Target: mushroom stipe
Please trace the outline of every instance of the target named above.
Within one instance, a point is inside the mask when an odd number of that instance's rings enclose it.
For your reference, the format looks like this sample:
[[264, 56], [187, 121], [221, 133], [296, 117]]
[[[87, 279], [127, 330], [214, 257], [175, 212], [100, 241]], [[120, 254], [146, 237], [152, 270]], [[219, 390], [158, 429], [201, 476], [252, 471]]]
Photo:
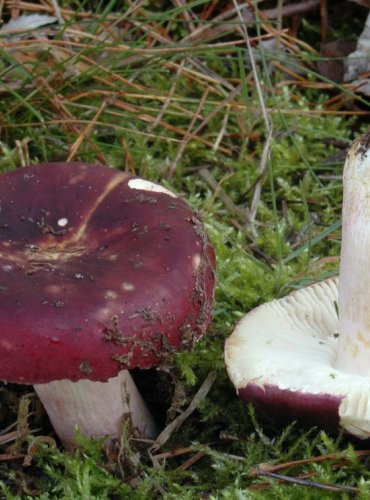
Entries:
[[32, 384], [42, 400], [57, 433], [66, 446], [73, 446], [75, 425], [79, 426], [83, 434], [93, 436], [118, 435], [123, 414], [128, 415], [137, 435], [155, 437], [156, 426], [129, 373], [131, 368], [147, 368], [166, 363], [174, 351], [191, 349], [205, 331], [210, 320], [215, 280], [215, 257], [198, 214], [172, 192], [157, 184], [106, 167], [79, 163], [49, 163], [26, 167], [0, 176], [0, 315], [1, 321], [0, 344], [0, 378], [15, 383]]

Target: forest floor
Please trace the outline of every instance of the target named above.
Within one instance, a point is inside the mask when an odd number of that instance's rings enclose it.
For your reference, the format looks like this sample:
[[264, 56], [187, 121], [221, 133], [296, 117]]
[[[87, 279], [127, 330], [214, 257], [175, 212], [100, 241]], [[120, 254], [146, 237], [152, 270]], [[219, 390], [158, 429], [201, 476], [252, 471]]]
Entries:
[[349, 1], [238, 1], [230, 0], [67, 1], [45, 0], [34, 1], [0, 0], [0, 16], [4, 23], [0, 31], [0, 170], [4, 172], [30, 164], [51, 161], [97, 162], [161, 183], [189, 202], [201, 214], [217, 257], [217, 285], [212, 323], [193, 351], [174, 356], [171, 381], [156, 373], [158, 388], [149, 387], [163, 428], [196, 401], [196, 407], [153, 453], [142, 443], [120, 441], [110, 446], [78, 436], [79, 445], [74, 452], [64, 451], [31, 387], [3, 384], [0, 388], [0, 496], [7, 499], [30, 498], [96, 499], [125, 498], [296, 499], [370, 497], [370, 453], [340, 434], [329, 434], [319, 427], [307, 428], [300, 422], [275, 423], [272, 415], [265, 415], [240, 402], [226, 372], [223, 355], [224, 343], [240, 318], [257, 305], [338, 273], [341, 235], [342, 171], [347, 148], [355, 137], [366, 131], [369, 115], [369, 97], [359, 91], [358, 80], [344, 82], [344, 60], [355, 48], [369, 9]]

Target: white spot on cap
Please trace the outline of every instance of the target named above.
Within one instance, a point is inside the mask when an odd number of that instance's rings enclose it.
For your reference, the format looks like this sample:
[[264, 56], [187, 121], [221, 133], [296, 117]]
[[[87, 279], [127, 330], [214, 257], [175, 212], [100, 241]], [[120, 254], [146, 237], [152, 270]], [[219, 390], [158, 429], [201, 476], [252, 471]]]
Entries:
[[60, 286], [59, 285], [51, 284], [52, 285], [47, 285], [45, 288], [45, 292], [48, 293], [53, 294], [57, 294], [61, 292], [62, 290]]
[[1, 348], [8, 351], [13, 349], [13, 348], [12, 344], [8, 341], [4, 340], [1, 340], [0, 343]]
[[198, 268], [200, 264], [201, 260], [200, 254], [197, 253], [193, 255], [192, 261], [193, 269], [196, 271]]
[[13, 265], [4, 265], [2, 266], [4, 271], [6, 272], [10, 272], [13, 268]]
[[64, 218], [60, 218], [57, 222], [58, 226], [63, 227], [65, 227], [68, 223], [69, 222], [67, 218], [63, 217]]
[[128, 185], [131, 189], [143, 190], [153, 192], [163, 193], [168, 195], [174, 198], [178, 198], [176, 197], [178, 196], [171, 191], [158, 184], [142, 179], [133, 179], [129, 180]]
[[115, 291], [111, 290], [107, 290], [105, 294], [105, 299], [112, 300], [112, 299], [116, 299], [118, 295], [117, 294]]
[[117, 254], [112, 254], [107, 258], [111, 261], [113, 261], [117, 260], [118, 256]]
[[123, 282], [122, 285], [122, 289], [125, 291], [133, 291], [135, 288], [133, 284], [128, 282]]

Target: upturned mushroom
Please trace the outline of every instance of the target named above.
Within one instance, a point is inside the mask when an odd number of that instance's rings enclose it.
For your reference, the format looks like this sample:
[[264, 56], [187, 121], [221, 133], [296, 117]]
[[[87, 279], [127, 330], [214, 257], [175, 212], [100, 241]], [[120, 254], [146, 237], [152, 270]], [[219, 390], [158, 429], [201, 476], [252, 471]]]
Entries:
[[271, 416], [302, 420], [331, 430], [341, 428], [348, 434], [360, 439], [370, 439], [370, 238], [370, 132], [354, 142], [349, 151], [345, 165], [343, 185], [344, 191], [342, 244], [339, 277], [326, 280], [294, 292], [286, 297], [262, 305], [248, 313], [239, 323], [225, 344], [225, 358], [228, 374], [241, 398], [269, 412]]
[[156, 425], [129, 372], [133, 368], [146, 368], [167, 363], [174, 351], [191, 349], [196, 341], [205, 331], [210, 319], [214, 285], [214, 253], [198, 215], [183, 201], [167, 189], [143, 179], [132, 177], [113, 169], [81, 163], [50, 163], [26, 167], [0, 176], [0, 379], [20, 384], [32, 384], [43, 403], [56, 432], [67, 447], [74, 445], [76, 425], [87, 436], [119, 436], [123, 417], [135, 436], [155, 437]]

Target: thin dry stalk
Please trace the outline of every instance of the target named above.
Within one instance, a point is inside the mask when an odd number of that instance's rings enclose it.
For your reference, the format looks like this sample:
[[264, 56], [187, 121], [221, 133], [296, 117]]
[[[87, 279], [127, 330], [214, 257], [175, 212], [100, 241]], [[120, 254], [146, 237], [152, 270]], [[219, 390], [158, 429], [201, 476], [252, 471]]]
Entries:
[[[281, 42], [284, 47], [291, 52], [299, 56], [301, 49], [305, 50], [312, 54], [317, 56], [318, 52], [305, 42], [290, 35], [285, 31], [281, 33]], [[275, 17], [270, 17], [272, 13], [266, 15], [266, 11], [259, 10], [255, 4], [253, 0], [246, 0], [251, 9], [253, 9], [255, 13], [253, 19], [257, 19], [261, 21], [261, 28], [268, 33], [273, 35], [278, 36], [276, 28], [268, 21], [276, 18], [277, 11], [274, 9]], [[309, 67], [315, 69], [315, 62], [305, 61], [305, 64]], [[284, 9], [283, 12], [284, 15]]]
[[[70, 153], [66, 161], [72, 161], [77, 154], [79, 149], [83, 142], [87, 139], [98, 120], [106, 107], [106, 101], [103, 101], [100, 107], [95, 115], [91, 121], [84, 130], [82, 130], [76, 140], [70, 148]], [[108, 162], [105, 160], [105, 165]]]
[[26, 166], [30, 164], [30, 158], [28, 144], [29, 146], [30, 139], [26, 137], [27, 138], [25, 138], [21, 140], [16, 140], [15, 143], [16, 149], [19, 157], [20, 163], [22, 167]]
[[[267, 463], [261, 464], [256, 468], [251, 470], [251, 474], [259, 475], [261, 471], [268, 472], [275, 472], [289, 468], [307, 464], [324, 462], [330, 460], [339, 460], [348, 462], [348, 458], [342, 453], [329, 453], [331, 454], [320, 455], [316, 457], [311, 457], [303, 459], [277, 464], [272, 465]], [[353, 453], [358, 457], [365, 457], [370, 455], [370, 450], [354, 450]]]
[[124, 157], [124, 168], [125, 172], [129, 172], [133, 175], [136, 175], [135, 169], [133, 165], [132, 158], [128, 144], [124, 138], [121, 139], [122, 150]]
[[[182, 137], [187, 137], [188, 135], [188, 140], [193, 139], [198, 141], [212, 148], [212, 143], [206, 139], [200, 136], [196, 135], [198, 129], [189, 135], [187, 132], [182, 129], [164, 121], [160, 119], [159, 125], [164, 128]], [[114, 100], [109, 100], [109, 104], [116, 107], [124, 110], [133, 112], [135, 108], [131, 105], [127, 103], [123, 103], [122, 101]], [[137, 117], [143, 121], [150, 123], [153, 123], [156, 118], [151, 115], [140, 113]], [[223, 147], [219, 149], [225, 154], [231, 155], [231, 151], [227, 148]]]
[[[190, 15], [191, 11], [188, 9], [183, 9], [181, 15], [186, 22], [187, 20], [187, 22], [191, 32], [192, 31], [196, 28], [195, 27], [192, 16]], [[186, 2], [183, 1], [185, 0], [173, 0], [173, 3], [178, 7], [182, 8], [186, 6]]]
[[203, 178], [210, 186], [214, 191], [215, 196], [218, 196], [229, 210], [236, 215], [245, 224], [249, 224], [249, 220], [247, 214], [236, 205], [234, 203], [231, 199], [212, 175], [207, 168], [203, 168], [199, 170], [199, 173]]
[[204, 78], [208, 78], [210, 79], [229, 90], [233, 90], [233, 85], [225, 78], [224, 78], [217, 73], [206, 66], [200, 61], [195, 58], [191, 58], [191, 62], [195, 68], [199, 70], [199, 72], [203, 77]]
[[[233, 87], [233, 89], [228, 96], [215, 107], [204, 119], [193, 132], [191, 138], [195, 137], [209, 122], [216, 115], [233, 101], [237, 95], [239, 95], [241, 91], [241, 85], [236, 86], [238, 87]], [[221, 152], [224, 148], [219, 147], [219, 149]]]
[[[149, 451], [152, 459], [156, 456], [154, 455], [153, 457], [152, 452], [157, 450], [163, 446], [170, 438], [175, 431], [179, 429], [184, 422], [198, 406], [199, 406], [200, 402], [204, 400], [215, 381], [217, 376], [216, 372], [210, 372], [195, 395], [193, 399], [187, 409], [185, 410], [168, 425], [159, 435], [153, 445]], [[154, 466], [157, 463], [153, 460]]]
[[250, 41], [247, 27], [236, 0], [233, 0], [236, 9], [241, 23], [240, 27], [246, 43], [255, 84], [259, 100], [261, 111], [264, 121], [267, 135], [262, 154], [259, 167], [259, 181], [257, 182], [249, 211], [249, 218], [251, 223], [253, 224], [257, 211], [257, 208], [259, 203], [263, 185], [268, 173], [268, 163], [270, 155], [271, 143], [273, 130], [272, 123], [268, 115], [265, 104], [256, 64], [255, 63], [253, 52]]
[[272, 65], [277, 69], [281, 71], [282, 73], [290, 76], [296, 80], [294, 81], [302, 82], [306, 82], [306, 79], [297, 73], [292, 70], [293, 69], [288, 68], [278, 61], [274, 60], [273, 62], [272, 60]]
[[[66, 126], [69, 124], [80, 125], [84, 126], [89, 124], [90, 120], [79, 119], [75, 119], [72, 121], [69, 119], [53, 119], [49, 120], [44, 120], [43, 123], [44, 126], [53, 126], [57, 125]], [[142, 131], [139, 130], [135, 131], [136, 134], [151, 138], [165, 141], [170, 142], [179, 143], [178, 139], [165, 136], [157, 135]], [[36, 121], [37, 122], [32, 122], [13, 124], [7, 124], [7, 128], [29, 127], [40, 127], [40, 122]], [[131, 128], [116, 124], [112, 124], [108, 126], [115, 130], [133, 133]], [[96, 125], [101, 127], [107, 130], [107, 123], [103, 122], [97, 122]], [[76, 132], [76, 135], [80, 133], [81, 132]]]
[[[10, 0], [6, 2], [8, 7], [11, 10], [30, 12], [34, 12], [45, 13], [53, 15], [55, 12], [54, 5], [38, 4], [33, 4], [33, 3], [15, 0]], [[74, 17], [78, 19], [91, 19], [97, 16], [94, 12], [78, 11], [71, 9], [64, 8], [60, 8], [60, 12], [62, 16], [65, 20], [69, 20]], [[109, 20], [115, 21], [119, 15], [110, 14], [105, 18]]]
[[[245, 44], [244, 39], [221, 42], [215, 42], [211, 44], [183, 45], [179, 45], [168, 47], [145, 47], [147, 48], [134, 47], [121, 43], [105, 47], [105, 52], [118, 53], [122, 54], [128, 50], [130, 54], [141, 55], [141, 58], [131, 59], [132, 56], [120, 60], [117, 67], [125, 65], [130, 62], [138, 62], [143, 61], [152, 56], [159, 55], [186, 53], [200, 51], [205, 51], [213, 49], [217, 49], [219, 54], [229, 53], [236, 46]], [[29, 48], [45, 48], [45, 43], [49, 46], [56, 46], [65, 47], [65, 41], [57, 39], [25, 39], [21, 38], [9, 41], [5, 40], [1, 40], [1, 46], [8, 49], [27, 46]], [[68, 43], [69, 47], [84, 49], [91, 49], [91, 44], [77, 42], [75, 38], [88, 38], [96, 45], [101, 42], [100, 38], [92, 34], [84, 32], [74, 27], [69, 27], [65, 29], [69, 35], [73, 35], [74, 39]], [[270, 39], [276, 36], [276, 32], [258, 35], [250, 38], [251, 42]], [[280, 34], [288, 35], [287, 30], [283, 29]], [[222, 47], [226, 51], [221, 51]]]
[[168, 178], [171, 179], [183, 155], [185, 149], [192, 137], [191, 131], [197, 119], [199, 119], [200, 115], [209, 93], [209, 88], [207, 87], [204, 92], [200, 100], [195, 113], [189, 125], [185, 135], [179, 146], [178, 151], [174, 160], [169, 170], [168, 174]]
[[266, 476], [281, 481], [317, 489], [333, 492], [344, 493], [344, 492], [357, 494], [360, 490], [358, 488], [341, 485], [326, 484], [308, 480], [297, 477], [282, 475], [274, 473], [265, 472], [261, 471], [259, 475]]
[[322, 44], [326, 44], [327, 40], [327, 21], [328, 23], [327, 16], [327, 4], [326, 0], [320, 0], [320, 6], [321, 26], [321, 42]]
[[[235, 7], [224, 11], [220, 14], [214, 18], [211, 26], [207, 25], [207, 23], [202, 24], [196, 29], [186, 37], [182, 38], [182, 43], [193, 41], [201, 39], [203, 40], [207, 38], [213, 37], [217, 34], [218, 35], [227, 32], [231, 30], [235, 30], [235, 23], [237, 19], [233, 19], [237, 11]], [[253, 17], [252, 12], [249, 6], [245, 4], [239, 6], [240, 11], [243, 11], [243, 15], [251, 22], [253, 21]], [[224, 22], [229, 19], [232, 18], [228, 23]]]
[[[198, 75], [205, 79], [214, 83], [218, 83], [226, 88], [232, 89], [232, 85], [228, 81], [228, 80], [222, 77], [215, 72], [211, 70], [195, 57], [191, 57], [193, 58], [189, 58], [189, 62], [198, 70]], [[174, 45], [174, 43], [166, 32], [166, 36], [156, 30], [152, 25], [141, 22], [143, 21], [138, 22], [131, 18], [130, 22], [137, 28], [145, 32], [149, 36], [159, 43], [166, 45]], [[167, 67], [174, 67], [177, 71], [178, 63], [169, 62], [165, 64]]]
[[[41, 94], [47, 94], [49, 101], [54, 109], [60, 114], [66, 118], [64, 122], [66, 126], [66, 131], [75, 135], [80, 136], [81, 133], [80, 130], [76, 124], [77, 123], [74, 117], [57, 94], [54, 91], [46, 80], [45, 78], [39, 77], [35, 82], [40, 89]], [[104, 163], [106, 163], [106, 159], [94, 142], [90, 143], [92, 148], [96, 154], [98, 159]]]
[[172, 100], [174, 94], [176, 89], [176, 87], [182, 73], [183, 68], [185, 63], [185, 59], [181, 59], [180, 65], [176, 73], [175, 77], [165, 101], [164, 102], [162, 107], [156, 118], [149, 128], [150, 131], [157, 127], [161, 120], [162, 120], [165, 113]]
[[2, 453], [4, 454], [0, 454], [0, 462], [11, 461], [25, 457], [25, 455], [20, 453], [13, 454], [11, 453]]
[[214, 144], [212, 150], [217, 151], [226, 132], [228, 122], [230, 114], [230, 108], [226, 108], [223, 120], [222, 121], [221, 128]]
[[186, 470], [196, 463], [205, 456], [206, 456], [206, 452], [204, 452], [200, 451], [181, 464], [176, 470]]
[[278, 0], [277, 8], [276, 23], [276, 28], [279, 33], [277, 34], [276, 39], [276, 44], [279, 49], [281, 37], [280, 33], [282, 28], [283, 8], [283, 4], [284, 0]]
[[5, 2], [5, 0], [0, 0], [0, 20], [2, 20], [2, 16]]
[[194, 452], [194, 448], [192, 447], [186, 447], [182, 448], [178, 448], [170, 451], [157, 454], [151, 457], [157, 460], [164, 460], [166, 459], [175, 457]]
[[[293, 467], [332, 460], [340, 460], [341, 464], [334, 464], [333, 469], [349, 462], [349, 459], [342, 453], [332, 453], [315, 457], [313, 457], [272, 465], [264, 463], [253, 469], [249, 472], [253, 476], [259, 476], [263, 475], [277, 479], [279, 483], [289, 482], [315, 488], [323, 489], [328, 491], [339, 492], [357, 493], [359, 489], [340, 485], [330, 485], [304, 480], [314, 476], [315, 472], [304, 474], [297, 476], [289, 476], [276, 474], [278, 471]], [[271, 487], [271, 483], [260, 483], [249, 487], [248, 489], [263, 489]], [[370, 455], [370, 450], [354, 450], [354, 454], [358, 457], [365, 457]]]
[[51, 0], [51, 3], [54, 10], [55, 15], [60, 25], [64, 25], [65, 23], [60, 7], [57, 0]]
[[11, 431], [13, 432], [9, 432], [0, 436], [0, 445], [2, 445], [12, 442], [16, 439], [17, 435], [17, 431]]
[[[238, 16], [234, 17], [238, 10], [236, 6], [223, 12], [214, 18], [211, 25], [203, 23], [188, 35], [182, 39], [181, 43], [207, 39], [222, 35], [235, 30], [235, 26], [238, 22]], [[306, 12], [317, 9], [320, 4], [320, 0], [308, 0], [283, 6], [281, 7], [281, 18], [300, 15]], [[253, 0], [253, 3], [239, 5], [239, 10], [242, 14], [245, 23], [251, 24], [255, 22], [253, 11], [255, 7]], [[266, 20], [275, 20], [279, 15], [279, 7], [274, 9], [259, 10], [261, 18]]]
[[299, 2], [294, 3], [283, 6], [279, 6], [279, 4], [277, 8], [262, 10], [259, 12], [267, 19], [275, 19], [280, 16], [285, 17], [297, 16], [312, 10], [316, 10], [320, 4], [320, 0], [304, 0]]

